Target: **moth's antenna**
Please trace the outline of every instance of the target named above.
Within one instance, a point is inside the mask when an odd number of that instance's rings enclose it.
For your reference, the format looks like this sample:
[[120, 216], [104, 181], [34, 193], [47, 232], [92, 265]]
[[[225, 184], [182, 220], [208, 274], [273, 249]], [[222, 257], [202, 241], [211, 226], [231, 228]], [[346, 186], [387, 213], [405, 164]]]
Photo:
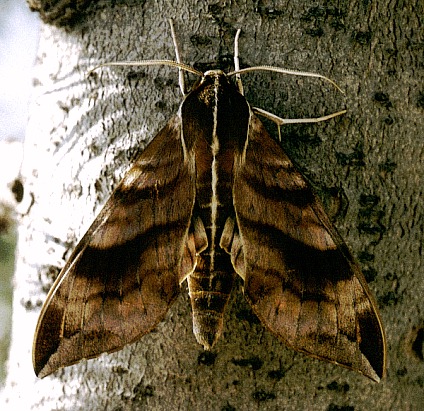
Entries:
[[238, 43], [240, 34], [242, 29], [238, 29], [236, 33], [234, 45], [234, 63], [235, 69], [236, 83], [240, 93], [244, 95], [243, 85], [242, 83], [240, 74], [238, 72], [240, 71], [239, 58], [239, 47]]
[[94, 71], [102, 67], [111, 66], [157, 66], [164, 65], [178, 68], [178, 69], [186, 71], [201, 77], [203, 76], [203, 73], [186, 64], [177, 62], [170, 60], [143, 60], [139, 61], [131, 61], [111, 62], [103, 63], [95, 67], [89, 71], [87, 75], [89, 75]]
[[[315, 73], [292, 70], [271, 66], [259, 66], [240, 69], [239, 67], [238, 52], [238, 37], [240, 30], [238, 30], [236, 35], [235, 46], [235, 70], [227, 74], [227, 76], [236, 75], [236, 82], [241, 93], [243, 94], [243, 89], [240, 77], [240, 74], [255, 71], [268, 71], [292, 75], [319, 78], [327, 81], [337, 88], [343, 95], [344, 93], [336, 83], [330, 79], [322, 75]], [[280, 128], [283, 124], [294, 123], [315, 123], [325, 121], [335, 117], [346, 113], [346, 110], [342, 110], [332, 114], [316, 118], [300, 119], [284, 119], [257, 107], [252, 107], [253, 111], [258, 114], [267, 118], [275, 123], [278, 128], [279, 139], [281, 142], [281, 135]]]
[[[172, 19], [169, 19], [170, 28], [171, 30], [171, 34], [174, 46], [176, 57], [176, 59], [177, 63], [181, 64], [181, 60], [179, 50], [178, 44], [174, 28], [173, 21]], [[186, 95], [185, 88], [185, 81], [183, 69], [179, 68], [179, 84], [181, 91], [184, 97]]]
[[242, 69], [236, 70], [227, 74], [227, 76], [238, 75], [249, 72], [256, 71], [268, 71], [280, 73], [285, 74], [301, 76], [309, 77], [320, 78], [330, 83], [334, 86], [343, 94], [345, 93], [342, 90], [335, 82], [328, 78], [320, 74], [315, 73], [311, 72], [305, 72], [293, 70], [271, 66], [258, 66], [254, 67], [250, 67]]

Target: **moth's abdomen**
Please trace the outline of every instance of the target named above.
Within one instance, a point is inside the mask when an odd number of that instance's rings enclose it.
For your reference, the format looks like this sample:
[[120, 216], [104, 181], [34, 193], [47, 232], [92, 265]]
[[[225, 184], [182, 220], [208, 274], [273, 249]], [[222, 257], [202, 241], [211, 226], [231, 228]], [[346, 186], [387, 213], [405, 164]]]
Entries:
[[220, 251], [215, 257], [215, 267], [214, 272], [210, 271], [210, 259], [208, 255], [203, 256], [203, 252], [198, 258], [195, 272], [187, 278], [191, 302], [193, 317], [193, 332], [199, 344], [203, 345], [205, 349], [211, 349], [218, 340], [222, 333], [224, 312], [227, 303], [231, 292], [234, 276], [229, 257], [226, 253]]
[[[212, 155], [209, 169], [200, 170], [196, 186], [197, 196], [197, 205], [195, 209], [196, 216], [202, 220], [207, 241], [207, 247], [197, 254], [195, 271], [187, 277], [193, 316], [193, 331], [198, 342], [206, 349], [211, 349], [222, 334], [224, 311], [230, 296], [234, 278], [234, 270], [231, 263], [230, 257], [219, 245], [225, 223], [229, 214], [233, 214], [231, 185], [226, 183], [229, 177], [224, 167], [221, 167], [217, 157], [214, 161]], [[217, 181], [223, 182], [218, 188]]]

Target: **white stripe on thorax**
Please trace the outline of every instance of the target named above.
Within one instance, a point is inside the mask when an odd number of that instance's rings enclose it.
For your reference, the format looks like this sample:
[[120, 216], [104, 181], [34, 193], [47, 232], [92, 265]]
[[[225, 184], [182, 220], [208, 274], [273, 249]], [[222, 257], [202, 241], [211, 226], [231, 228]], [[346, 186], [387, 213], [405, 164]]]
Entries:
[[212, 176], [211, 183], [212, 187], [211, 210], [211, 246], [212, 244], [210, 255], [210, 271], [213, 272], [214, 268], [215, 246], [215, 241], [217, 229], [217, 225], [218, 203], [219, 203], [217, 191], [218, 181], [218, 166], [216, 157], [219, 151], [219, 142], [217, 134], [218, 108], [218, 99], [219, 79], [216, 75], [214, 86], [214, 103], [215, 103], [213, 115], [213, 121], [212, 144], [211, 146], [213, 159], [212, 162]]

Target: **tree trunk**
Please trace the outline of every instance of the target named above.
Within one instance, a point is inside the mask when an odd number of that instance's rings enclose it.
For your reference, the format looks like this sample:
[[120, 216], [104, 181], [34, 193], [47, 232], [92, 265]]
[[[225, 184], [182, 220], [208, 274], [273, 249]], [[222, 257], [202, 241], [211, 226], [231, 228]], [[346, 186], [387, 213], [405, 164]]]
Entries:
[[[351, 410], [418, 410], [424, 401], [424, 293], [422, 249], [423, 235], [423, 109], [424, 105], [422, 43], [422, 3], [416, 0], [403, 3], [350, 1], [320, 3], [264, 1], [205, 2], [183, 0], [171, 1], [94, 3], [65, 29], [43, 25], [36, 68], [34, 94], [26, 142], [24, 166], [25, 189], [33, 193], [35, 201], [20, 227], [16, 273], [12, 340], [8, 378], [3, 397], [8, 409], [65, 410], [252, 410]], [[234, 34], [241, 27], [240, 54], [242, 66], [271, 65], [321, 73], [335, 80], [347, 95], [343, 98], [332, 86], [316, 80], [260, 72], [243, 77], [246, 97], [251, 104], [286, 118], [318, 117], [347, 107], [347, 114], [324, 123], [282, 127], [282, 145], [327, 199], [328, 188], [336, 187], [349, 206], [334, 216], [338, 228], [362, 266], [379, 304], [388, 340], [388, 374], [379, 385], [345, 369], [305, 357], [285, 347], [256, 320], [242, 295], [242, 281], [237, 282], [226, 314], [224, 334], [211, 355], [206, 355], [193, 337], [189, 302], [185, 286], [164, 320], [154, 331], [118, 352], [80, 363], [40, 380], [33, 375], [30, 353], [34, 330], [42, 302], [60, 268], [134, 158], [177, 111], [181, 100], [177, 71], [166, 67], [102, 69], [87, 77], [88, 70], [102, 62], [143, 59], [175, 59], [167, 18], [173, 18], [182, 51], [183, 61], [202, 70], [219, 67], [228, 70], [232, 64]], [[277, 130], [267, 123], [268, 129], [278, 136]]]

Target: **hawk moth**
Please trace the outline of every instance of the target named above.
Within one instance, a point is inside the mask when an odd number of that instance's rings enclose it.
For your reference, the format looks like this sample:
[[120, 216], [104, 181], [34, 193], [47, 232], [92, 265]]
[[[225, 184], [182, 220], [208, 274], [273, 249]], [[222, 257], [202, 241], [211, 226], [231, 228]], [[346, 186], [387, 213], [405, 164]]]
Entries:
[[237, 48], [235, 61], [236, 71], [226, 74], [219, 69], [201, 73], [177, 61], [148, 61], [124, 64], [166, 64], [198, 74], [201, 79], [185, 97], [178, 112], [156, 136], [134, 163], [76, 247], [51, 289], [40, 314], [34, 338], [33, 359], [35, 373], [41, 378], [62, 367], [120, 349], [151, 331], [164, 317], [179, 292], [180, 284], [187, 280], [193, 313], [193, 330], [197, 340], [206, 349], [212, 349], [222, 332], [224, 312], [236, 274], [244, 280], [244, 296], [262, 323], [285, 344], [308, 355], [353, 369], [376, 381], [385, 374], [385, 337], [377, 307], [358, 264], [337, 232], [310, 186], [280, 146], [268, 133], [255, 113], [265, 113], [251, 107], [243, 95], [241, 86], [232, 84], [230, 77], [247, 70], [238, 70]]

